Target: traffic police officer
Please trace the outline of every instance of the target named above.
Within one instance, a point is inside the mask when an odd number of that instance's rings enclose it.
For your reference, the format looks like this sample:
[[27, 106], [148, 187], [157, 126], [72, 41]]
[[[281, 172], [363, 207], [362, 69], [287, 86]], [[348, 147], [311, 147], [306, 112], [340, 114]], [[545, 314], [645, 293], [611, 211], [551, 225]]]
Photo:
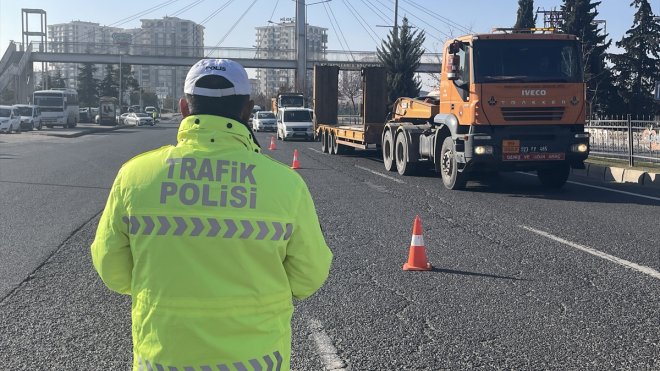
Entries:
[[181, 108], [186, 115], [179, 128], [176, 146], [167, 146], [139, 155], [123, 165], [114, 182], [91, 247], [93, 263], [103, 281], [111, 290], [132, 296], [133, 370], [288, 370], [290, 362], [292, 298], [305, 299], [319, 289], [327, 277], [332, 257], [323, 237], [311, 196], [303, 180], [296, 172], [264, 155], [246, 123], [253, 106], [247, 74], [240, 64], [224, 59], [204, 59], [195, 64], [187, 74]]

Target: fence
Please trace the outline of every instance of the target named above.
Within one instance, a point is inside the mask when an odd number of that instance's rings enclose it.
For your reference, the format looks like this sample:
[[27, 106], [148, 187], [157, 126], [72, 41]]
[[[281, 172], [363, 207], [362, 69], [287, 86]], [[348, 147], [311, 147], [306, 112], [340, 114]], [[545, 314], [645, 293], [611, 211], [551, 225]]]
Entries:
[[660, 163], [660, 117], [651, 118], [633, 119], [630, 114], [626, 118], [600, 119], [593, 119], [588, 121], [584, 129], [590, 133], [590, 156], [619, 159], [628, 159], [630, 166], [634, 166], [636, 160], [654, 163]]

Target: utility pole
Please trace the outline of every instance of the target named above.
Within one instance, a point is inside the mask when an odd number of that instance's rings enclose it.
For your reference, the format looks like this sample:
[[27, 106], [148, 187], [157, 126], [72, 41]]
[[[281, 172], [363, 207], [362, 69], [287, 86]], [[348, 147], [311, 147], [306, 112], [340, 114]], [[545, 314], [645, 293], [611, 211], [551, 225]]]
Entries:
[[306, 9], [305, 0], [296, 0], [296, 34], [297, 50], [296, 81], [296, 91], [305, 94], [306, 90], [306, 64], [307, 60], [306, 49]]
[[395, 0], [395, 4], [394, 23], [394, 34], [397, 35], [398, 35], [398, 0]]

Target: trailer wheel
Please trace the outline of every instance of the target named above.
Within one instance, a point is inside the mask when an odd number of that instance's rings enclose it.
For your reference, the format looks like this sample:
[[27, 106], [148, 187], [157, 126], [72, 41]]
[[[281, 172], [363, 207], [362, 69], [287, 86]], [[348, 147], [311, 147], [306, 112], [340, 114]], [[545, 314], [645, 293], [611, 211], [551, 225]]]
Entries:
[[393, 152], [394, 146], [392, 134], [391, 130], [387, 130], [384, 135], [383, 140], [382, 147], [381, 145], [384, 166], [387, 171], [396, 171], [396, 166], [393, 159]]
[[544, 187], [552, 189], [559, 189], [563, 187], [567, 180], [569, 176], [570, 172], [570, 167], [567, 165], [561, 165], [556, 167], [550, 168], [546, 168], [537, 170], [537, 174], [540, 181]]
[[329, 153], [330, 151], [328, 143], [328, 134], [325, 130], [321, 132], [321, 137], [320, 135], [321, 141], [321, 149], [323, 153]]
[[394, 154], [396, 163], [397, 170], [400, 175], [412, 175], [418, 168], [417, 163], [408, 162], [408, 144], [406, 138], [405, 133], [399, 133], [396, 138], [395, 146], [395, 150]]
[[448, 189], [453, 190], [462, 189], [465, 187], [466, 179], [466, 174], [458, 172], [456, 158], [455, 143], [451, 137], [446, 137], [443, 143], [441, 151], [441, 175], [444, 186]]

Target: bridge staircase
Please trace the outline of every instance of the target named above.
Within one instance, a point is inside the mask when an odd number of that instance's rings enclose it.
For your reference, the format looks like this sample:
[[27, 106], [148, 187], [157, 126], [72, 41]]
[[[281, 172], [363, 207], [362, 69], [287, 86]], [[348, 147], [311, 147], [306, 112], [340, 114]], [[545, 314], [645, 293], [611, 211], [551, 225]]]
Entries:
[[0, 60], [0, 94], [7, 89], [15, 94], [13, 101], [3, 103], [29, 103], [31, 94], [34, 89], [34, 80], [32, 77], [32, 63], [29, 63], [31, 58], [32, 48], [32, 44], [28, 44], [27, 51], [17, 50], [16, 44], [12, 41]]

